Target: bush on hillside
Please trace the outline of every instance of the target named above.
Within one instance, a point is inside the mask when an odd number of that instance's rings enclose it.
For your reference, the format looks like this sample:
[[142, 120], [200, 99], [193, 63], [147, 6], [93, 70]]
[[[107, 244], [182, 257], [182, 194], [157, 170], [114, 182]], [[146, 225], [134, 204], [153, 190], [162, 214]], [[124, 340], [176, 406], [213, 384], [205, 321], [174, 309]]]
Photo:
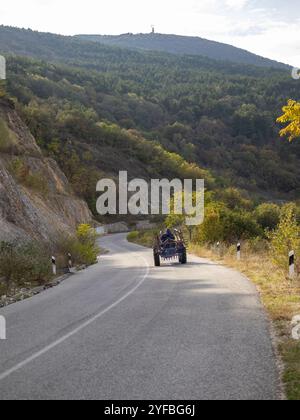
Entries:
[[263, 203], [256, 208], [255, 212], [255, 216], [258, 223], [263, 229], [274, 230], [277, 226], [280, 220], [281, 209], [278, 205], [271, 203]]
[[26, 187], [34, 190], [43, 194], [43, 195], [47, 195], [48, 191], [48, 187], [47, 182], [44, 176], [39, 172], [34, 173], [26, 162], [21, 157], [15, 157], [11, 162], [10, 167], [10, 171], [13, 175], [17, 181]]
[[239, 240], [254, 238], [258, 236], [263, 236], [263, 231], [256, 221], [251, 213], [244, 210], [230, 210], [224, 203], [218, 202], [211, 202], [206, 206], [204, 223], [196, 228], [196, 232], [194, 236], [195, 240], [202, 244], [206, 243], [211, 244], [218, 242], [223, 242], [232, 243]]

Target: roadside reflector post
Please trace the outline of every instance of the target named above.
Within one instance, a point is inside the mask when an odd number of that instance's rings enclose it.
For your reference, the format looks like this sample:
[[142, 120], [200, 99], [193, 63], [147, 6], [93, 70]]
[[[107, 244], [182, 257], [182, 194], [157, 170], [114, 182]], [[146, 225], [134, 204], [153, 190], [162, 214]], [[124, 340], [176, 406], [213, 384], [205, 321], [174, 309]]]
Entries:
[[52, 258], [52, 263], [53, 275], [56, 275], [57, 274], [56, 259], [53, 255]]
[[241, 259], [241, 243], [238, 243], [237, 246], [237, 260], [240, 261]]
[[72, 268], [72, 256], [69, 252], [68, 257], [68, 267], [70, 271]]
[[6, 340], [6, 319], [2, 316], [0, 316], [0, 340]]
[[295, 252], [293, 251], [292, 250], [289, 254], [289, 275], [290, 279], [294, 279], [295, 275]]

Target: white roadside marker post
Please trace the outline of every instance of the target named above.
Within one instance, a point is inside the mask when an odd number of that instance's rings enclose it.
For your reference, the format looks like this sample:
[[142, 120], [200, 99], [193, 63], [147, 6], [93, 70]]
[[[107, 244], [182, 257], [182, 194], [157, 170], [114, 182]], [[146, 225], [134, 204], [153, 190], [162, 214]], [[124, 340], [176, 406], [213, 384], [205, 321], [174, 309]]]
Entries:
[[2, 316], [0, 316], [0, 340], [6, 340], [6, 319]]
[[56, 275], [57, 273], [56, 263], [56, 259], [53, 255], [52, 259], [52, 263], [53, 275]]
[[289, 277], [290, 279], [294, 279], [295, 275], [295, 252], [293, 251], [292, 250], [289, 254]]
[[238, 243], [237, 246], [237, 260], [240, 261], [241, 259], [241, 243]]
[[68, 257], [68, 266], [70, 272], [72, 268], [72, 256], [69, 252]]

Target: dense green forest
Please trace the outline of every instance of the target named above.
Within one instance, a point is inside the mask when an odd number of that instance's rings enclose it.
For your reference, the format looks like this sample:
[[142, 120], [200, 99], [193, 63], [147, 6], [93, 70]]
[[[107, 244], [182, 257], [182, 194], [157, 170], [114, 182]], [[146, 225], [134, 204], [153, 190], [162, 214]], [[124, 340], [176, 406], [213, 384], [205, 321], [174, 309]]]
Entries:
[[89, 72], [52, 65], [23, 58], [10, 58], [7, 63], [10, 76], [5, 85], [10, 97], [14, 98], [18, 110], [46, 155], [52, 157], [58, 162], [70, 181], [76, 193], [87, 201], [95, 214], [96, 184], [101, 177], [117, 177], [120, 170], [127, 170], [132, 177], [139, 177], [148, 179], [168, 177], [175, 178], [205, 178], [208, 186], [213, 187], [216, 181], [208, 170], [200, 169], [195, 163], [189, 163], [176, 153], [169, 152], [163, 148], [159, 142], [147, 139], [136, 129], [119, 126], [107, 110], [105, 117], [98, 107], [97, 92], [90, 88], [92, 83], [102, 93], [106, 82], [96, 73]]
[[77, 38], [87, 41], [91, 41], [98, 42], [105, 45], [117, 46], [123, 48], [127, 48], [154, 51], [160, 51], [174, 54], [185, 55], [199, 55], [218, 60], [229, 61], [237, 63], [267, 67], [285, 68], [284, 64], [261, 57], [242, 49], [230, 45], [208, 40], [198, 37], [181, 36], [177, 35], [153, 33], [147, 34], [136, 34], [128, 33], [120, 35], [78, 35]]
[[179, 56], [163, 53], [132, 51], [85, 42], [72, 38], [10, 28], [0, 27], [0, 52], [7, 52], [8, 66], [7, 90], [10, 96], [14, 97], [25, 120], [45, 152], [55, 157], [79, 194], [85, 197], [93, 208], [95, 197], [94, 193], [96, 179], [103, 174], [116, 175], [119, 170], [129, 170], [131, 175], [143, 177], [164, 176], [168, 177], [204, 174], [208, 184], [220, 187], [236, 186], [247, 191], [257, 198], [289, 200], [299, 196], [300, 186], [300, 145], [296, 142], [290, 145], [287, 140], [279, 138], [276, 120], [288, 98], [299, 99], [299, 82], [292, 79], [288, 71], [250, 66], [211, 60], [200, 56]]

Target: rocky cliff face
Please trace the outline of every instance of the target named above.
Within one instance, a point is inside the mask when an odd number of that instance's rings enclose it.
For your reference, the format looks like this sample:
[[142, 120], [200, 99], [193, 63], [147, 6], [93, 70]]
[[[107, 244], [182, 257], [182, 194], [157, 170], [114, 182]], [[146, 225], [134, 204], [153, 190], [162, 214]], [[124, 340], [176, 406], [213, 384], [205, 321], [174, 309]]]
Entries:
[[61, 171], [55, 161], [45, 158], [32, 135], [15, 110], [12, 104], [6, 100], [0, 99], [0, 240], [12, 240], [30, 238], [49, 240], [53, 240], [63, 233], [72, 232], [78, 224], [91, 221], [92, 216], [85, 202], [74, 195], [65, 176]]

